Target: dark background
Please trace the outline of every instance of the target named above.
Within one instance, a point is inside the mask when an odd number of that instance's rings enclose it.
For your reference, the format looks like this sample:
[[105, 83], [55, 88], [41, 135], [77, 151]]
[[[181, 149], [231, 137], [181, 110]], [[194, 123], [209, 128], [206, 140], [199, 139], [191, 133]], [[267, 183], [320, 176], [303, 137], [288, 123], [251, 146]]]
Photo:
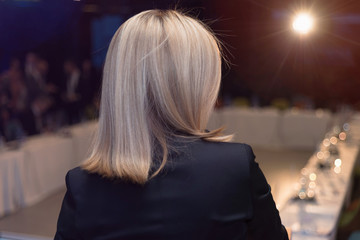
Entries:
[[[355, 108], [360, 108], [360, 2], [355, 0], [314, 0], [310, 1], [256, 0], [191, 0], [174, 1], [168, 0], [84, 0], [79, 1], [67, 0], [0, 0], [0, 72], [6, 70], [12, 57], [18, 57], [23, 60], [27, 52], [33, 51], [49, 62], [50, 69], [49, 74], [52, 79], [61, 78], [65, 59], [72, 58], [80, 63], [84, 59], [90, 57], [97, 67], [101, 68], [110, 39], [120, 24], [133, 15], [146, 9], [159, 8], [176, 8], [185, 10], [209, 24], [224, 45], [226, 58], [230, 61], [230, 67], [224, 67], [221, 97], [228, 98], [244, 97], [261, 105], [268, 105], [276, 98], [285, 98], [292, 104], [298, 99], [306, 99], [312, 102], [312, 107], [327, 107], [335, 110], [340, 104], [350, 104]], [[304, 36], [296, 35], [291, 28], [291, 20], [294, 14], [302, 9], [312, 12], [316, 19], [316, 28], [311, 34]]]

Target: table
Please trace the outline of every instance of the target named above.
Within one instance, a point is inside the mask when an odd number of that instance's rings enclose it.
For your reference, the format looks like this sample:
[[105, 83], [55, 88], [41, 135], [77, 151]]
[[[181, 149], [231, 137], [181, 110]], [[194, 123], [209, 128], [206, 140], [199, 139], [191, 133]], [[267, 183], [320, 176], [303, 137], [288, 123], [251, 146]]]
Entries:
[[1, 153], [0, 162], [0, 216], [6, 213], [14, 210], [24, 205], [24, 202], [22, 186], [22, 182], [19, 176], [21, 175], [20, 171], [21, 167], [20, 164], [21, 164], [19, 160], [24, 158], [24, 153], [20, 151], [10, 151]]
[[88, 151], [93, 133], [96, 127], [96, 122], [89, 122], [77, 125], [68, 128], [63, 134], [47, 134], [31, 137], [25, 141], [21, 148], [14, 150], [3, 150], [0, 154], [0, 217], [4, 215], [12, 212], [19, 208], [31, 205], [40, 201], [50, 194], [58, 190], [64, 186], [65, 175], [68, 170], [78, 165], [85, 157]]
[[81, 161], [83, 161], [89, 154], [91, 150], [89, 147], [91, 144], [97, 126], [96, 122], [90, 121], [92, 122], [88, 122], [68, 128], [71, 133], [73, 141], [73, 146], [75, 165], [79, 165]]
[[215, 110], [210, 118], [208, 126], [210, 130], [225, 126], [225, 133], [230, 134], [235, 134], [234, 139], [235, 142], [244, 142], [253, 146], [269, 148], [304, 149], [313, 149], [316, 145], [323, 137], [332, 124], [332, 116], [329, 111], [321, 110], [290, 110], [282, 111], [272, 108], [242, 108], [229, 107]]
[[[13, 151], [4, 151], [0, 153], [0, 216], [7, 214], [19, 208], [33, 204], [60, 188], [64, 186], [64, 176], [69, 169], [79, 164], [86, 155], [97, 122], [88, 122], [68, 128], [69, 133], [62, 136], [51, 134], [42, 135], [29, 138], [20, 149]], [[317, 180], [319, 184], [317, 195], [317, 204], [300, 201], [289, 201], [289, 197], [293, 193], [291, 187], [281, 195], [285, 203], [280, 205], [280, 214], [285, 225], [293, 228], [293, 240], [333, 240], [336, 233], [336, 226], [343, 206], [346, 201], [351, 183], [351, 175], [359, 150], [358, 143], [360, 139], [360, 116], [351, 123], [352, 133], [352, 142], [339, 144], [340, 157], [343, 161], [341, 173], [319, 172]], [[323, 124], [321, 131], [327, 132], [330, 115], [318, 115], [314, 112], [284, 112], [280, 113], [274, 109], [258, 110], [225, 109], [213, 114], [212, 121], [223, 121], [233, 128], [239, 127], [240, 136], [250, 136], [243, 142], [258, 141], [263, 144], [268, 144], [275, 139], [278, 144], [284, 144], [279, 137], [279, 132], [292, 127], [293, 124], [305, 123], [309, 125], [315, 123], [316, 128]], [[309, 160], [306, 166], [308, 168], [314, 168], [317, 160], [315, 153]], [[284, 139], [291, 138], [291, 134], [302, 134], [296, 129], [290, 129], [288, 135], [283, 135]], [[333, 193], [336, 189], [337, 194], [327, 195], [320, 191]], [[300, 146], [300, 142], [310, 138], [306, 138], [292, 144]], [[320, 131], [311, 136], [315, 136], [310, 142], [315, 140]], [[306, 127], [306, 131], [313, 131], [312, 127]], [[242, 141], [238, 134], [235, 140]], [[247, 128], [242, 124], [249, 124]], [[256, 133], [250, 134], [253, 130]]]
[[[327, 170], [320, 170], [318, 167], [318, 159], [315, 152], [308, 162], [305, 168], [316, 174], [316, 182], [315, 195], [316, 201], [300, 200], [289, 199], [280, 209], [280, 215], [284, 225], [291, 228], [293, 232], [292, 240], [334, 240], [336, 236], [336, 232], [338, 221], [340, 217], [343, 206], [346, 204], [350, 197], [350, 190], [352, 183], [352, 177], [353, 171], [359, 152], [359, 147], [360, 131], [356, 131], [360, 126], [360, 121], [354, 119], [350, 124], [353, 128], [351, 140], [347, 142], [342, 142], [338, 143], [339, 156], [338, 157], [341, 161], [341, 166], [336, 172], [334, 167]], [[292, 196], [296, 193], [290, 189], [289, 193], [282, 193], [285, 195]]]

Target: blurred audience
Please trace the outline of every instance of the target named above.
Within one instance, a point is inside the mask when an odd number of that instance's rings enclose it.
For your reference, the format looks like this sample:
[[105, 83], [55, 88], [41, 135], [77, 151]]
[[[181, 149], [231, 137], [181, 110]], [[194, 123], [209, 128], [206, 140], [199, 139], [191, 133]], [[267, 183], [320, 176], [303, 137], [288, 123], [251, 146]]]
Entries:
[[74, 60], [67, 60], [64, 64], [64, 72], [65, 74], [64, 83], [62, 87], [62, 98], [64, 105], [63, 104], [65, 112], [66, 110], [67, 122], [70, 124], [78, 123], [80, 120], [80, 113], [79, 111], [81, 106], [80, 104], [82, 99], [81, 88], [82, 87], [80, 81], [81, 74], [80, 70], [76, 64]]
[[85, 120], [96, 117], [98, 108], [98, 96], [100, 80], [96, 70], [89, 59], [82, 61], [81, 70], [74, 60], [66, 60], [63, 67], [64, 73], [63, 82], [57, 83], [49, 78], [49, 63], [44, 59], [30, 51], [25, 57], [23, 64], [19, 58], [13, 58], [10, 62], [9, 69], [0, 74], [0, 130], [1, 138], [6, 141], [10, 141], [22, 139], [22, 137], [50, 131], [57, 131], [59, 128]]
[[97, 114], [99, 107], [101, 82], [101, 78], [92, 63], [90, 59], [85, 59], [82, 63], [82, 72], [80, 81], [81, 85], [80, 89], [82, 98], [81, 103], [81, 108], [84, 109], [83, 116], [91, 119], [96, 118], [98, 114]]
[[[51, 64], [45, 59], [33, 52], [26, 53], [23, 63], [19, 58], [13, 58], [9, 64], [9, 69], [0, 74], [0, 131], [1, 137], [6, 141], [18, 140], [26, 136], [47, 132], [54, 132], [65, 126], [78, 123], [85, 120], [97, 118], [100, 99], [100, 92], [101, 78], [98, 71], [92, 64], [91, 60], [86, 58], [79, 64], [75, 60], [70, 58], [64, 61], [62, 68], [63, 76], [58, 80], [51, 75]], [[257, 107], [264, 105], [257, 95], [253, 94], [249, 96], [248, 91], [242, 92], [234, 92], [237, 87], [234, 79], [238, 77], [233, 73], [228, 75], [224, 82], [224, 89], [228, 89], [219, 99], [216, 107], [220, 108], [224, 106]], [[283, 98], [269, 100], [268, 104], [283, 110], [293, 106], [308, 109], [314, 108], [314, 105], [310, 99], [301, 96], [291, 100]]]

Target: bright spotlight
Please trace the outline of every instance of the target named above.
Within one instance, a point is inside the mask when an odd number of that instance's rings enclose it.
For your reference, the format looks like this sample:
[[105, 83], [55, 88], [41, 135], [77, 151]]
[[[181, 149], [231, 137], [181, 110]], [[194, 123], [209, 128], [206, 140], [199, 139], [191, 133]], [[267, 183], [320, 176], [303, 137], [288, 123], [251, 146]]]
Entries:
[[306, 34], [310, 32], [312, 30], [314, 22], [313, 18], [308, 14], [306, 13], [302, 13], [295, 16], [292, 26], [295, 31], [301, 34]]

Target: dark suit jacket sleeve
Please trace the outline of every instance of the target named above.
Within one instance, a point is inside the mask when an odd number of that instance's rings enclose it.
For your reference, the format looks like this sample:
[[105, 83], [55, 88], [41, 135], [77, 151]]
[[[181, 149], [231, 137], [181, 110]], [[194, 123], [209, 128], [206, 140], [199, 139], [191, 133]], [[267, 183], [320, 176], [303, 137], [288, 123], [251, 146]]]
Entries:
[[288, 240], [288, 236], [285, 228], [282, 226], [278, 210], [277, 209], [271, 193], [271, 189], [266, 180], [264, 175], [259, 167], [258, 163], [254, 162], [255, 157], [251, 148], [252, 147], [247, 146], [247, 154], [249, 158], [250, 166], [250, 172], [252, 195], [252, 210], [253, 214], [251, 219], [248, 223], [249, 238], [255, 240]]
[[62, 205], [57, 225], [57, 231], [55, 235], [54, 240], [64, 240], [81, 239], [76, 230], [76, 206], [75, 202], [70, 186], [70, 172], [68, 172], [66, 176], [66, 185], [67, 189]]

